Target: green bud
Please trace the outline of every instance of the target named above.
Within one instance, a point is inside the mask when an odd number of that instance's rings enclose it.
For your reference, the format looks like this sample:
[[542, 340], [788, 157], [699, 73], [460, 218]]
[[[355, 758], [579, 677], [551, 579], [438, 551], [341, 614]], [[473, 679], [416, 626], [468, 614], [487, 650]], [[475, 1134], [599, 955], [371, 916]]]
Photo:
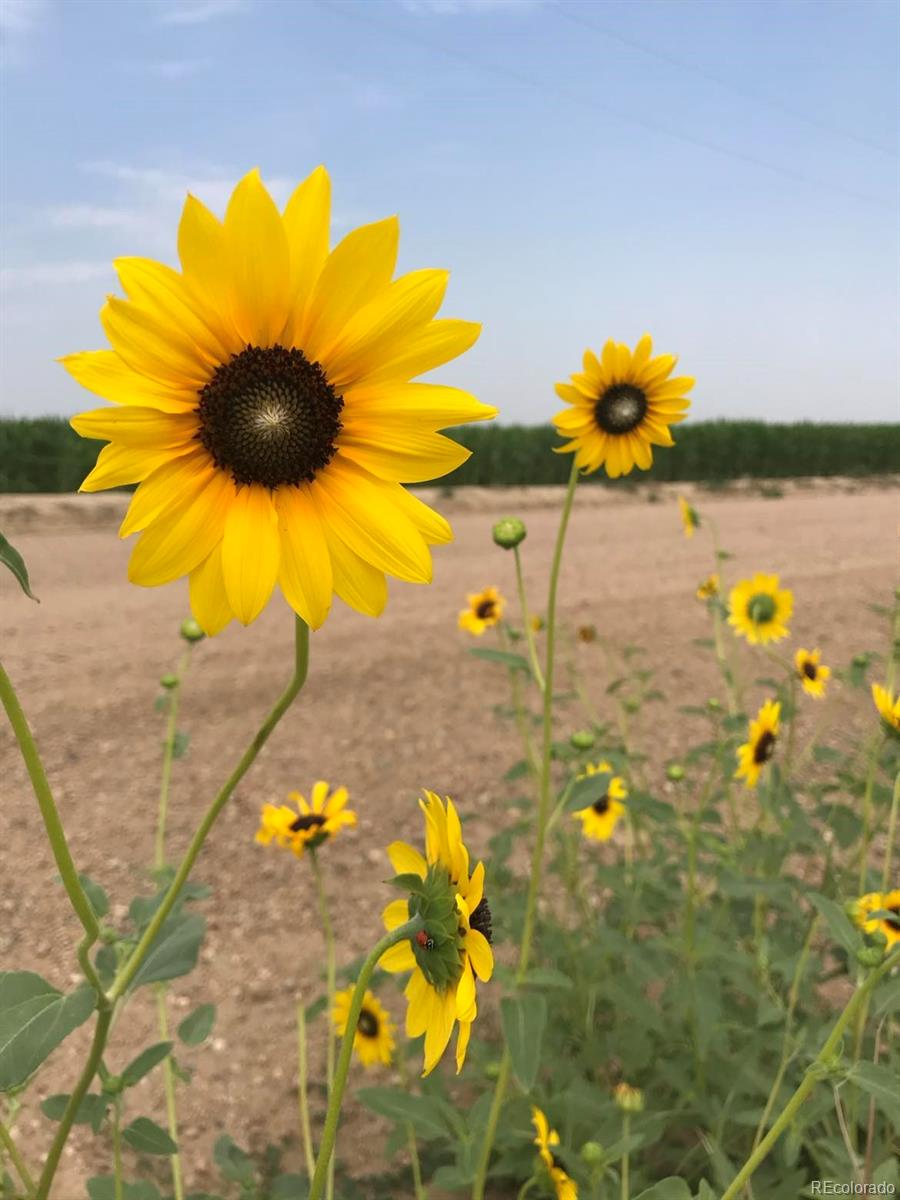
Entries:
[[856, 952], [856, 959], [861, 966], [868, 968], [875, 968], [879, 966], [883, 960], [884, 956], [884, 947], [875, 945], [870, 945], [859, 948]]
[[499, 1076], [501, 1063], [497, 1060], [493, 1060], [485, 1065], [483, 1069], [485, 1076], [489, 1079], [496, 1080]]
[[722, 710], [722, 705], [720, 701], [717, 697], [710, 697], [707, 702], [707, 708], [711, 711], [716, 712]]
[[595, 743], [595, 735], [590, 731], [584, 730], [580, 730], [572, 733], [569, 740], [572, 747], [577, 750], [587, 750], [592, 748]]
[[625, 710], [630, 714], [636, 714], [639, 710], [640, 706], [637, 700], [630, 698], [625, 700], [624, 705]]
[[102, 1089], [105, 1094], [113, 1096], [118, 1095], [124, 1091], [124, 1082], [121, 1076], [115, 1075], [110, 1075], [103, 1083]]
[[643, 1111], [644, 1105], [644, 1097], [641, 1089], [633, 1087], [624, 1082], [617, 1084], [614, 1093], [615, 1104], [625, 1113], [639, 1113]]
[[671, 781], [678, 782], [684, 779], [685, 775], [685, 771], [682, 765], [678, 763], [670, 763], [666, 770], [667, 778]]
[[184, 619], [180, 627], [180, 635], [186, 642], [193, 643], [201, 640], [206, 636], [198, 622], [192, 617]]
[[523, 521], [516, 517], [507, 517], [499, 521], [493, 526], [492, 533], [493, 540], [499, 547], [509, 550], [518, 546], [527, 536], [527, 530]]
[[580, 1155], [583, 1161], [590, 1166], [596, 1166], [603, 1162], [605, 1158], [605, 1151], [602, 1145], [595, 1141], [588, 1141], [581, 1146]]
[[854, 655], [852, 662], [857, 668], [864, 668], [868, 666], [869, 662], [869, 655], [865, 652]]
[[410, 917], [422, 916], [425, 938], [411, 938], [410, 945], [417, 963], [431, 986], [441, 993], [445, 992], [459, 981], [462, 971], [462, 938], [460, 934], [460, 916], [457, 909], [455, 888], [452, 884], [446, 867], [439, 863], [433, 863], [420, 886], [416, 885], [408, 901]]
[[166, 690], [174, 688], [178, 685], [178, 680], [177, 676], [169, 672], [160, 679], [160, 685]]
[[772, 596], [766, 593], [757, 593], [750, 600], [747, 611], [752, 621], [757, 624], [769, 622], [775, 617], [776, 605]]

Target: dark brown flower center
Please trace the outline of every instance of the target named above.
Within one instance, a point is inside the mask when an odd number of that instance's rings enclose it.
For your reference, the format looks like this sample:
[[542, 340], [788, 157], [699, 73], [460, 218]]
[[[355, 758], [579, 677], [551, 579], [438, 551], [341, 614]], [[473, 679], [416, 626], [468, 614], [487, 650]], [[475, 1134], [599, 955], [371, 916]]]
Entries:
[[325, 824], [326, 818], [322, 814], [316, 813], [311, 813], [304, 815], [300, 815], [291, 823], [290, 830], [293, 832], [305, 831], [319, 828]]
[[329, 463], [335, 452], [343, 400], [329, 383], [320, 364], [309, 361], [300, 349], [277, 346], [266, 348], [249, 346], [217, 368], [211, 380], [200, 390], [197, 411], [201, 423], [197, 436], [220, 469], [229, 471], [236, 484], [260, 484], [271, 489], [287, 484], [310, 482]]
[[478, 930], [484, 936], [488, 943], [492, 944], [492, 914], [487, 900], [484, 896], [470, 916], [469, 921], [470, 928]]
[[595, 403], [595, 418], [600, 429], [609, 434], [619, 435], [630, 432], [640, 424], [646, 414], [648, 406], [646, 395], [640, 388], [628, 383], [617, 383], [608, 388]]
[[380, 1026], [377, 1016], [369, 1009], [363, 1008], [360, 1013], [357, 1023], [357, 1029], [364, 1037], [371, 1038], [377, 1038]]
[[760, 764], [769, 760], [772, 756], [774, 752], [776, 741], [776, 736], [770, 731], [766, 729], [758, 739], [754, 747], [753, 759], [755, 763]]
[[482, 620], [487, 620], [493, 618], [495, 611], [495, 601], [491, 599], [486, 599], [479, 602], [476, 608], [476, 616]]
[[816, 680], [818, 671], [816, 664], [808, 660], [806, 660], [803, 665], [803, 673], [805, 677], [811, 680]]
[[885, 910], [891, 915], [884, 919], [884, 924], [888, 925], [893, 930], [900, 932], [900, 905], [894, 905], [890, 906], [885, 906]]
[[610, 797], [607, 793], [593, 803], [591, 807], [594, 813], [595, 813], [599, 816], [603, 816], [608, 812], [610, 805]]

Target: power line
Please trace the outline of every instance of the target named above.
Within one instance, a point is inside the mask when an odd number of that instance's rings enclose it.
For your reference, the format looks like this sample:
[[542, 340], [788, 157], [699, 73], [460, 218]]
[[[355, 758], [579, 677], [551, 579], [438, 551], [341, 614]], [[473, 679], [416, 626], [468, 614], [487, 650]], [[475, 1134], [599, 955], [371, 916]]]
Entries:
[[763, 103], [797, 120], [836, 136], [842, 137], [896, 159], [897, 151], [861, 134], [834, 126], [817, 118], [801, 112], [773, 97], [736, 83], [704, 68], [624, 34], [604, 24], [589, 19], [557, 2], [552, 5], [552, 10], [565, 19], [675, 67], [692, 73], [719, 86], [759, 103]]
[[708, 139], [629, 112], [597, 100], [592, 96], [567, 87], [551, 86], [544, 81], [508, 67], [481, 61], [460, 51], [399, 28], [372, 15], [371, 8], [358, 7], [352, 13], [330, 0], [313, 0], [317, 7], [329, 14], [335, 14], [350, 22], [363, 22], [380, 29], [399, 39], [475, 68], [485, 73], [503, 77], [546, 96], [551, 94], [589, 107], [619, 120], [776, 174], [813, 187], [896, 212], [895, 202], [849, 189], [840, 184], [820, 180], [790, 168], [729, 147]]

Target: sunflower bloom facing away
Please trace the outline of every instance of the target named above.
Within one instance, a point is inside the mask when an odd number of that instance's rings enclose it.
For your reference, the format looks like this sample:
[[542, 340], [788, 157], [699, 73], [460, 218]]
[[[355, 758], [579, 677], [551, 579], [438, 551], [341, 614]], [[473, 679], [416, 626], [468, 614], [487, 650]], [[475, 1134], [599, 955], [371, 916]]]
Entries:
[[900, 733], [900, 695], [894, 697], [885, 687], [872, 683], [872, 695], [875, 706], [884, 724], [889, 731], [895, 733]]
[[296, 190], [280, 213], [255, 170], [237, 184], [222, 221], [188, 195], [177, 234], [181, 271], [144, 258], [121, 258], [115, 264], [126, 299], [110, 296], [100, 315], [111, 349], [69, 355], [61, 361], [79, 383], [114, 403], [74, 417], [71, 424], [81, 436], [108, 441], [81, 490], [94, 491], [138, 482], [119, 536], [139, 533], [129, 564], [129, 579], [146, 587], [189, 577], [192, 612], [207, 634], [216, 634], [234, 617], [247, 625], [263, 611], [277, 583], [290, 606], [314, 629], [323, 624], [335, 594], [360, 612], [376, 616], [386, 604], [386, 574], [419, 584], [431, 581], [430, 545], [452, 540], [448, 523], [400, 486], [443, 476], [469, 455], [438, 429], [495, 415], [495, 411], [458, 389], [410, 381], [466, 351], [478, 337], [479, 325], [457, 320], [435, 320], [449, 277], [443, 270], [419, 270], [394, 279], [399, 229], [395, 216], [354, 230], [329, 252], [330, 180], [320, 166]]
[[831, 674], [830, 668], [820, 662], [821, 652], [817, 649], [810, 651], [799, 648], [794, 657], [795, 669], [805, 691], [816, 699], [824, 697], [827, 682]]
[[869, 934], [882, 934], [886, 940], [888, 950], [900, 941], [900, 888], [886, 893], [870, 893], [863, 896], [853, 905], [853, 915], [857, 925]]
[[735, 773], [735, 779], [744, 777], [747, 788], [755, 788], [762, 769], [774, 754], [778, 738], [781, 704], [768, 699], [760, 709], [756, 719], [749, 724], [748, 741], [737, 749], [738, 767]]
[[486, 983], [493, 973], [492, 928], [490, 908], [484, 895], [484, 864], [479, 862], [470, 873], [468, 851], [463, 841], [459, 817], [449, 797], [445, 806], [437, 795], [427, 791], [420, 803], [426, 823], [426, 855], [404, 842], [394, 842], [387, 848], [391, 863], [406, 884], [415, 877], [422, 881], [408, 898], [391, 902], [384, 911], [385, 928], [394, 929], [420, 914], [426, 925], [412, 940], [401, 942], [383, 954], [379, 965], [390, 972], [413, 972], [404, 991], [408, 1001], [406, 1032], [409, 1037], [425, 1036], [423, 1075], [429, 1074], [441, 1059], [457, 1022], [456, 1065], [459, 1073], [464, 1063], [472, 1026], [477, 1014], [475, 977]]
[[478, 593], [467, 595], [468, 607], [459, 613], [458, 628], [480, 637], [487, 628], [497, 625], [502, 618], [505, 601], [496, 587], [489, 587]]
[[569, 1176], [554, 1152], [554, 1148], [560, 1144], [559, 1134], [555, 1129], [551, 1129], [546, 1115], [537, 1106], [532, 1106], [532, 1123], [536, 1132], [534, 1143], [537, 1147], [541, 1159], [555, 1188], [557, 1200], [577, 1200], [578, 1194], [577, 1185]]
[[578, 469], [590, 474], [604, 464], [609, 477], [616, 477], [630, 473], [634, 466], [646, 470], [652, 466], [652, 446], [670, 446], [674, 445], [669, 426], [684, 419], [690, 403], [685, 397], [695, 381], [687, 376], [669, 378], [677, 360], [673, 355], [652, 356], [652, 340], [646, 333], [638, 342], [633, 352], [624, 344], [608, 340], [599, 359], [592, 351], [586, 350], [583, 357], [583, 372], [572, 375], [570, 383], [556, 384], [557, 395], [571, 407], [555, 415], [553, 422], [559, 435], [570, 440], [557, 449], [559, 453], [575, 452]]
[[752, 644], [764, 644], [780, 640], [790, 634], [786, 624], [793, 611], [793, 593], [788, 589], [779, 589], [779, 577], [775, 575], [756, 574], [752, 579], [740, 581], [730, 592], [728, 620], [736, 632], [742, 635]]
[[705, 601], [712, 599], [718, 596], [720, 589], [720, 578], [718, 573], [712, 573], [698, 587], [695, 594], [698, 599]]
[[314, 850], [337, 834], [341, 828], [355, 826], [357, 819], [355, 812], [346, 808], [349, 797], [346, 787], [339, 787], [329, 795], [329, 784], [318, 780], [313, 786], [310, 803], [298, 792], [290, 792], [287, 797], [296, 806], [265, 804], [262, 809], [260, 827], [255, 836], [257, 842], [266, 846], [274, 841], [280, 847], [291, 850], [299, 859], [307, 849]]
[[696, 510], [683, 496], [678, 496], [679, 509], [683, 527], [685, 538], [689, 539], [693, 537], [696, 530], [700, 524], [700, 520], [699, 515]]
[[[367, 990], [364, 995], [353, 1043], [353, 1049], [363, 1066], [372, 1067], [379, 1064], [387, 1066], [391, 1064], [395, 1047], [394, 1034], [395, 1028], [386, 1011], [371, 991]], [[343, 1037], [346, 1030], [354, 987], [335, 993], [332, 1019], [337, 1037]]]
[[[608, 781], [602, 794], [588, 806], [572, 813], [572, 818], [582, 821], [582, 833], [585, 838], [602, 842], [608, 840], [612, 837], [616, 824], [625, 811], [624, 801], [628, 794], [627, 788], [622, 778], [613, 775]], [[583, 773], [578, 776], [579, 780], [595, 776], [610, 776], [614, 769], [607, 761], [587, 764]]]

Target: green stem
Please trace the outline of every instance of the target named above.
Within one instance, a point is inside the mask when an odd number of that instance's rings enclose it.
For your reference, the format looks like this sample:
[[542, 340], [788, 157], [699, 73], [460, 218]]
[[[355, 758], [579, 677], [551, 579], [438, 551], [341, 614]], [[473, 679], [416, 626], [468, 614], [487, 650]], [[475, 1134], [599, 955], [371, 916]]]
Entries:
[[725, 648], [723, 633], [722, 612], [718, 599], [714, 598], [711, 606], [712, 610], [715, 651], [718, 665], [726, 686], [729, 714], [733, 716], [739, 711], [739, 705], [733, 670], [728, 660]]
[[52, 852], [71, 905], [85, 932], [85, 936], [78, 948], [78, 959], [86, 978], [98, 995], [98, 1008], [106, 1007], [107, 1003], [102, 985], [89, 957], [89, 952], [100, 933], [96, 917], [80, 881], [38, 750], [25, 715], [11, 681], [0, 663], [0, 697], [20, 748], [50, 843]]
[[621, 1172], [621, 1187], [620, 1192], [621, 1200], [629, 1200], [630, 1192], [630, 1166], [628, 1142], [630, 1134], [630, 1113], [626, 1112], [623, 1114], [622, 1131], [622, 1137], [624, 1145]]
[[108, 1006], [104, 1008], [98, 1008], [93, 1040], [88, 1056], [78, 1080], [69, 1098], [46, 1159], [33, 1200], [48, 1200], [52, 1183], [65, 1145], [72, 1127], [78, 1108], [98, 1069], [105, 1048], [112, 1016], [112, 1008]]
[[[326, 945], [326, 979], [328, 1020], [327, 1025], [327, 1053], [326, 1074], [328, 1095], [330, 1099], [334, 1083], [335, 1061], [335, 1039], [331, 1023], [331, 1015], [333, 1010], [336, 984], [336, 957], [334, 931], [330, 916], [321, 870], [316, 850], [311, 849], [309, 853], [315, 882], [319, 909]], [[332, 1155], [328, 1170], [326, 1193], [327, 1200], [332, 1200], [334, 1184], [334, 1168], [335, 1156]]]
[[843, 1035], [847, 1027], [853, 1020], [861, 1006], [867, 1004], [870, 994], [881, 978], [900, 963], [900, 951], [884, 960], [880, 966], [871, 972], [863, 984], [855, 992], [838, 1018], [821, 1050], [806, 1072], [803, 1079], [766, 1135], [758, 1144], [722, 1196], [721, 1200], [733, 1200], [765, 1159], [781, 1135], [790, 1124], [818, 1081], [827, 1073], [840, 1046]]
[[271, 734], [302, 688], [307, 676], [309, 657], [309, 633], [307, 625], [297, 616], [296, 621], [295, 661], [294, 674], [286, 690], [270, 712], [225, 784], [208, 809], [193, 837], [166, 895], [128, 959], [118, 972], [108, 994], [109, 1000], [114, 1003], [123, 995], [134, 977], [169, 914], [174, 906], [213, 825], [237, 786], [255, 760]]
[[528, 647], [529, 656], [534, 676], [540, 690], [544, 691], [544, 676], [540, 666], [537, 654], [535, 636], [531, 624], [531, 614], [528, 607], [519, 546], [514, 546], [514, 553], [518, 596], [520, 605], [524, 631]]
[[10, 1131], [4, 1122], [0, 1120], [0, 1142], [8, 1154], [29, 1196], [34, 1192], [35, 1184], [27, 1166], [13, 1139]]
[[156, 833], [154, 865], [157, 871], [163, 870], [166, 862], [165, 849], [166, 830], [171, 774], [176, 739], [178, 710], [182, 683], [190, 661], [191, 645], [182, 655], [175, 673], [175, 682], [169, 691], [169, 703], [167, 724], [164, 742], [157, 827]]
[[893, 851], [896, 832], [898, 813], [898, 807], [900, 807], [900, 770], [895, 777], [887, 833], [885, 855], [882, 874], [882, 890], [887, 891], [890, 887]]
[[112, 1131], [114, 1176], [114, 1194], [115, 1200], [123, 1200], [122, 1156], [121, 1151], [121, 1098], [117, 1097], [113, 1106]]
[[353, 993], [335, 1072], [334, 1085], [330, 1093], [319, 1153], [307, 1200], [321, 1200], [335, 1143], [343, 1096], [349, 1071], [354, 1039], [366, 990], [378, 961], [386, 951], [403, 940], [409, 940], [425, 926], [421, 916], [416, 916], [401, 926], [385, 934], [376, 944], [362, 965]]
[[[537, 757], [529, 724], [530, 713], [525, 705], [522, 693], [522, 673], [514, 668], [509, 668], [509, 674], [511, 694], [514, 714], [526, 761], [533, 775], [539, 777], [540, 766]], [[508, 649], [509, 644], [503, 625], [498, 625], [498, 631], [499, 639], [501, 646], [504, 650]]]
[[[551, 795], [553, 689], [555, 660], [557, 592], [563, 550], [579, 474], [577, 466], [573, 459], [554, 549], [548, 591], [546, 651], [543, 694], [542, 747], [539, 801], [536, 832], [526, 904], [524, 924], [515, 979], [519, 985], [527, 972], [533, 935], [537, 901], [540, 885]], [[479, 1156], [471, 1200], [483, 1200], [488, 1167], [498, 1120], [509, 1078], [510, 1064], [508, 1049], [504, 1049], [486, 1129]]]
[[871, 743], [868, 767], [866, 775], [863, 798], [863, 829], [860, 850], [858, 889], [860, 895], [865, 893], [867, 888], [868, 864], [869, 851], [872, 833], [872, 801], [875, 778], [877, 772], [878, 760], [882, 742], [882, 735], [880, 729], [873, 738]]
[[[168, 1133], [174, 1142], [179, 1146], [179, 1132], [177, 1110], [175, 1070], [170, 1056], [167, 1056], [163, 1064], [164, 1086], [166, 1105]], [[155, 986], [159, 1033], [162, 1041], [169, 1041], [167, 1005], [167, 990], [165, 984], [161, 983]], [[174, 1153], [170, 1158], [174, 1200], [183, 1200], [184, 1192], [180, 1153]]]
[[[411, 1122], [406, 1122], [406, 1131], [414, 1186], [415, 1200], [427, 1200], [427, 1191], [423, 1183], [415, 1129]], [[401, 1054], [398, 1058], [398, 1066], [402, 1084], [407, 1091], [411, 1093], [410, 1080], [405, 1060]]]
[[308, 1070], [305, 1008], [301, 1000], [297, 1006], [298, 1044], [298, 1097], [300, 1130], [308, 1179], [312, 1179], [315, 1168], [315, 1161], [313, 1153], [308, 1101]]

